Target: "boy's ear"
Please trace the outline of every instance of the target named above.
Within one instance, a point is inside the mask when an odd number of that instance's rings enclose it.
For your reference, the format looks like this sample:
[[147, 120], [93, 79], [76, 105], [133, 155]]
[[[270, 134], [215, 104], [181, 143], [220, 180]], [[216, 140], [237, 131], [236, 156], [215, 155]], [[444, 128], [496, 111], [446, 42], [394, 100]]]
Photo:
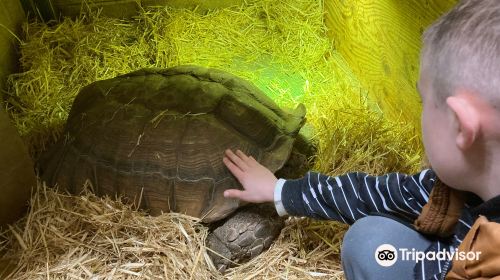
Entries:
[[456, 144], [461, 150], [465, 150], [471, 146], [477, 138], [479, 134], [480, 130], [480, 124], [479, 115], [475, 106], [467, 93], [463, 93], [448, 97], [446, 100], [446, 102], [449, 107], [454, 113], [457, 120], [458, 126], [458, 130], [456, 138]]

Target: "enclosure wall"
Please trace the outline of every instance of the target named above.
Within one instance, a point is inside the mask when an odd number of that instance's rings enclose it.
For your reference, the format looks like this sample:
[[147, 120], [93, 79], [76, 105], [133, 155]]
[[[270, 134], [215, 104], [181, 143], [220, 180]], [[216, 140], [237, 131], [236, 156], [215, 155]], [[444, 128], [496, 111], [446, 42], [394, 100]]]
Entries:
[[[19, 0], [2, 0], [0, 3], [0, 89], [4, 88], [7, 75], [16, 70], [18, 65], [18, 57], [16, 51], [16, 46], [19, 42], [15, 38], [12, 33], [20, 34], [21, 24], [24, 19], [25, 15]], [[2, 91], [0, 91], [0, 98], [2, 95]]]
[[[107, 16], [120, 17], [130, 17], [136, 15], [141, 5], [142, 6], [162, 6], [167, 5], [177, 7], [189, 8], [193, 9], [198, 6], [198, 9], [204, 10], [205, 9], [210, 9], [243, 3], [243, 0], [213, 0], [209, 1], [203, 0], [126, 0], [94, 0], [90, 5], [99, 7], [103, 9], [102, 13]], [[82, 0], [52, 0], [52, 5], [51, 10], [54, 10], [56, 14], [59, 13], [65, 16], [73, 17], [78, 15], [82, 9]]]
[[325, 21], [329, 31], [329, 35], [334, 41], [335, 46], [349, 64], [352, 70], [369, 93], [371, 97], [375, 99], [387, 117], [394, 118], [401, 114], [404, 120], [419, 124], [420, 107], [416, 90], [416, 81], [418, 77], [419, 61], [419, 53], [421, 46], [421, 35], [427, 26], [452, 7], [458, 0], [410, 0], [406, 1], [394, 0], [367, 0], [347, 1], [325, 0]]
[[[5, 224], [13, 221], [23, 214], [23, 212], [27, 205], [31, 192], [32, 187], [36, 185], [35, 175], [32, 162], [28, 155], [26, 148], [5, 110], [3, 104], [2, 99], [0, 99], [0, 175], [1, 179], [0, 184], [0, 229]], [[15, 34], [20, 34], [20, 28], [25, 16], [19, 0], [3, 0], [0, 4], [0, 89], [4, 89], [6, 78], [9, 74], [17, 70], [18, 66], [18, 56], [16, 50], [16, 46], [18, 42]]]

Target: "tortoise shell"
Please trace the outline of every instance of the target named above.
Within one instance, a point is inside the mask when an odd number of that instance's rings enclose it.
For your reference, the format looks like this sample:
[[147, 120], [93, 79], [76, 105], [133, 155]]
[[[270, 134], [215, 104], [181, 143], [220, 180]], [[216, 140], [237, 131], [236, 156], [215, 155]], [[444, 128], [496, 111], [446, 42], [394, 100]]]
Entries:
[[239, 149], [251, 155], [273, 172], [281, 168], [289, 156], [295, 139], [305, 120], [305, 110], [302, 104], [290, 113], [284, 111], [254, 85], [231, 74], [218, 70], [195, 66], [180, 66], [166, 69], [144, 69], [114, 78], [95, 82], [83, 88], [74, 100], [65, 128], [64, 134], [44, 157], [40, 166], [42, 177], [48, 184], [61, 186], [74, 193], [80, 193], [86, 180], [91, 182], [93, 191], [99, 195], [119, 195], [155, 215], [162, 212], [175, 211], [202, 218], [206, 222], [218, 220], [232, 213], [239, 205], [239, 200], [223, 198], [223, 190], [242, 187], [223, 164], [222, 159], [225, 149]]

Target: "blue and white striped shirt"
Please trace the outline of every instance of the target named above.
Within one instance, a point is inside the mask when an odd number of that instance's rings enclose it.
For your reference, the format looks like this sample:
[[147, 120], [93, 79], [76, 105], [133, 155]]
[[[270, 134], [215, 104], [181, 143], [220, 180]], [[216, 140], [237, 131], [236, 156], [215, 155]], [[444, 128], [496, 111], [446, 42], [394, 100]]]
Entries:
[[[422, 211], [423, 206], [427, 203], [432, 188], [436, 179], [435, 173], [430, 168], [413, 175], [408, 175], [400, 173], [391, 173], [379, 176], [371, 176], [365, 173], [359, 172], [348, 173], [340, 176], [329, 176], [314, 172], [308, 172], [304, 178], [292, 180], [279, 179], [275, 189], [275, 203], [277, 211], [281, 215], [305, 216], [320, 219], [337, 220], [351, 225], [357, 220], [368, 215], [387, 214], [412, 224]], [[472, 214], [471, 207], [467, 202], [452, 236], [448, 238], [435, 239], [427, 250], [454, 252], [458, 247], [476, 219], [478, 214]], [[450, 260], [437, 261], [425, 260], [416, 264], [415, 271], [415, 279], [443, 279], [452, 264]], [[478, 200], [477, 196], [471, 194], [476, 201]]]

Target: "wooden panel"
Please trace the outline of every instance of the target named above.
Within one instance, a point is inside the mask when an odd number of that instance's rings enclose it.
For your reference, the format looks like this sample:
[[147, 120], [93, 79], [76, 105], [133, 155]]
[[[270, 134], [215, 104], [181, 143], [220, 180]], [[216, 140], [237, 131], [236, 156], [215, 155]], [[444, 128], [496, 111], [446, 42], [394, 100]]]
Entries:
[[202, 11], [204, 10], [225, 7], [242, 4], [245, 0], [186, 0], [142, 0], [143, 5], [148, 6], [168, 5], [169, 6], [192, 9], [193, 8], [198, 7], [198, 9]]
[[[0, 133], [0, 228], [7, 223], [13, 222], [23, 214], [29, 200], [32, 189], [37, 184], [32, 161], [28, 155], [27, 150], [18, 133], [4, 109], [0, 98]], [[4, 88], [6, 78], [9, 74], [17, 70], [18, 66], [18, 57], [16, 51], [16, 46], [19, 43], [13, 34], [20, 34], [21, 25], [25, 17], [21, 4], [18, 0], [1, 0], [0, 6], [0, 87]], [[4, 261], [0, 261], [1, 265], [5, 265]]]
[[74, 0], [53, 0], [52, 2], [55, 10], [59, 12], [64, 16], [74, 17], [79, 15], [83, 8], [84, 11], [86, 7], [98, 8], [102, 8], [102, 15], [121, 18], [134, 16], [137, 12], [139, 8], [140, 1], [132, 0], [96, 0], [92, 1]]
[[[16, 47], [19, 42], [15, 38], [12, 33], [17, 34], [21, 34], [21, 24], [25, 17], [24, 12], [20, 3], [19, 0], [1, 0], [0, 3], [0, 89], [3, 89], [5, 85], [6, 77], [11, 73], [17, 70], [18, 62], [18, 57], [16, 51]], [[0, 90], [0, 103], [2, 93]]]
[[23, 214], [28, 204], [32, 188], [36, 186], [36, 179], [32, 160], [29, 158], [27, 150], [22, 141], [15, 128], [4, 109], [0, 107], [0, 178], [3, 178], [0, 182], [0, 229], [7, 223], [13, 222]]
[[55, 11], [51, 3], [52, 0], [20, 0], [26, 14], [30, 17], [37, 17], [43, 21], [45, 22], [56, 17]]
[[457, 0], [410, 0], [406, 1], [394, 0], [353, 0], [347, 1], [325, 0], [325, 21], [329, 31], [329, 35], [334, 41], [336, 47], [346, 60], [363, 85], [368, 91], [370, 96], [377, 102], [384, 113], [390, 118], [394, 118], [401, 114], [405, 120], [413, 122], [418, 125], [420, 116], [420, 104], [415, 85], [418, 77], [419, 61], [419, 53], [421, 46], [421, 34], [427, 26], [455, 4]]
[[82, 9], [82, 5], [89, 5], [89, 7], [98, 8], [102, 8], [102, 14], [108, 16], [121, 18], [122, 17], [130, 17], [136, 14], [140, 6], [163, 6], [167, 5], [175, 7], [186, 8], [192, 9], [196, 7], [201, 11], [215, 8], [241, 4], [245, 0], [213, 0], [209, 1], [203, 0], [128, 0], [100, 0], [86, 1], [90, 4], [81, 4], [86, 2], [82, 0], [53, 0], [52, 2], [55, 10], [66, 16], [74, 17], [78, 15]]

